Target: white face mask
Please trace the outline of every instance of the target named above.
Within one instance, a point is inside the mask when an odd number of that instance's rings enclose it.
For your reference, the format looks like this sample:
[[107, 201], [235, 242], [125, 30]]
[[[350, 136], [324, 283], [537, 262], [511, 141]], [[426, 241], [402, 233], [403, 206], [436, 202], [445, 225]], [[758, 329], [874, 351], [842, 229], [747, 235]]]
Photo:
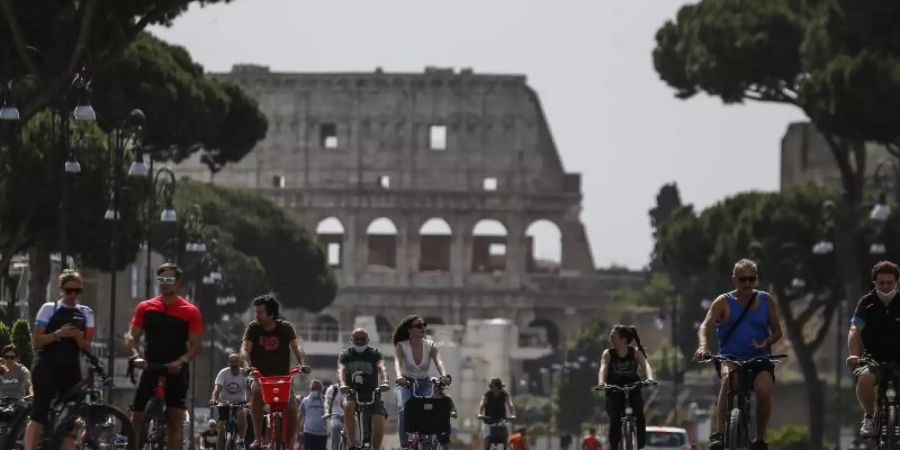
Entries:
[[365, 351], [368, 347], [368, 345], [353, 345], [353, 350], [358, 353], [361, 353]]
[[876, 288], [876, 293], [879, 298], [884, 302], [889, 302], [894, 297], [896, 293], [896, 289], [887, 292], [883, 292], [877, 289]]

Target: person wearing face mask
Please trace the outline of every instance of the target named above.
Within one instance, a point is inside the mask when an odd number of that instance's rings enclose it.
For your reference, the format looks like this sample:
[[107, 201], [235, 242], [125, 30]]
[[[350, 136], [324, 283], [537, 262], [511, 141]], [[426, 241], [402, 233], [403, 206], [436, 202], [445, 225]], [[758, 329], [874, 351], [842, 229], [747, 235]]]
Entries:
[[312, 380], [310, 384], [310, 393], [301, 400], [299, 410], [299, 429], [301, 430], [302, 444], [305, 450], [326, 450], [328, 434], [328, 428], [324, 418], [325, 412], [323, 393], [323, 383], [319, 380]]
[[[229, 357], [229, 366], [221, 370], [216, 376], [209, 404], [213, 406], [223, 403], [233, 405], [247, 402], [247, 375], [241, 367], [241, 358], [239, 354], [233, 352]], [[246, 414], [243, 407], [233, 408], [226, 406], [221, 406], [217, 409], [218, 429], [224, 431], [218, 434], [216, 449], [220, 450], [224, 448], [226, 438], [225, 423], [230, 410], [234, 411], [234, 417], [238, 427], [238, 448], [242, 447], [242, 438], [246, 435], [247, 427]]]
[[[357, 399], [368, 403], [375, 396], [374, 403], [367, 406], [372, 417], [372, 424], [371, 445], [372, 450], [380, 450], [384, 433], [384, 424], [388, 415], [380, 396], [380, 392], [390, 389], [386, 383], [388, 376], [382, 355], [378, 349], [369, 345], [369, 337], [366, 329], [358, 328], [351, 335], [352, 345], [343, 351], [339, 356], [337, 374], [344, 400], [344, 423], [345, 435], [352, 439], [356, 438], [356, 417]], [[349, 446], [351, 450], [358, 449], [361, 443], [353, 442]]]
[[[882, 261], [876, 264], [872, 270], [873, 289], [860, 299], [850, 322], [848, 337], [849, 356], [846, 364], [851, 368], [856, 368], [862, 355], [867, 356], [881, 363], [900, 362], [900, 329], [897, 325], [900, 320], [900, 300], [897, 296], [898, 279], [900, 279], [900, 269], [894, 262]], [[864, 412], [864, 416], [861, 422], [859, 432], [862, 437], [870, 437], [877, 436], [878, 432], [873, 416], [875, 408], [875, 389], [878, 384], [879, 374], [876, 370], [866, 367], [857, 372], [857, 399]]]

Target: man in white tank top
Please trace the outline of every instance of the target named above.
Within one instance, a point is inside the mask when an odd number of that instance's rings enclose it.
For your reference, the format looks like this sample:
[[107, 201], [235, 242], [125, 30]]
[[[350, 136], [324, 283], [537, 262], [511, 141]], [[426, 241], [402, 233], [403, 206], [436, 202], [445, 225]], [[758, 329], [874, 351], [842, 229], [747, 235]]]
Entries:
[[429, 378], [432, 361], [443, 385], [450, 385], [451, 378], [446, 372], [437, 347], [433, 341], [426, 338], [426, 322], [418, 316], [408, 316], [400, 324], [394, 334], [395, 352], [395, 369], [398, 376], [395, 392], [398, 406], [398, 432], [401, 448], [405, 449], [409, 448], [408, 437], [405, 427], [404, 412], [405, 403], [413, 396], [431, 397], [433, 388]]

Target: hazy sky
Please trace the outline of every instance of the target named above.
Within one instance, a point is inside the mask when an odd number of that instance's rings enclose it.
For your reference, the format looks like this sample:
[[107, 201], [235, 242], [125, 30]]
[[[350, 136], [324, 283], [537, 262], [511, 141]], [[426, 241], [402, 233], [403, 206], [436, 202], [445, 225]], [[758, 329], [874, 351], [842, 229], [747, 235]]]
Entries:
[[780, 140], [789, 122], [802, 119], [800, 111], [787, 107], [755, 104], [727, 107], [714, 98], [698, 97], [685, 102], [675, 98], [653, 69], [651, 54], [656, 30], [684, 4], [685, 0], [457, 0], [453, 2], [414, 0], [357, 1], [236, 0], [229, 4], [192, 9], [167, 29], [154, 29], [155, 34], [186, 47], [208, 71], [229, 71], [233, 63], [259, 63], [278, 71], [369, 71], [380, 65], [386, 71], [421, 72], [425, 66], [472, 67], [476, 73], [523, 73], [540, 96], [567, 171], [583, 173], [584, 210], [583, 217], [598, 266], [614, 263], [636, 268], [646, 265], [653, 244], [648, 214], [662, 183], [676, 181], [684, 201], [701, 208], [742, 190], [774, 190], [778, 189]]

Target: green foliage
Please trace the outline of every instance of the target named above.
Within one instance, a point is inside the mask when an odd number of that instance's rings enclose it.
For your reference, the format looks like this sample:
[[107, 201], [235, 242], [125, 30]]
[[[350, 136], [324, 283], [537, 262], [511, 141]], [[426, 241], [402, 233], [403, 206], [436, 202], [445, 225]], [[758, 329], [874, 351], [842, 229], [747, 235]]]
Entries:
[[603, 352], [608, 346], [608, 336], [611, 329], [611, 325], [600, 319], [587, 322], [567, 345], [567, 359], [570, 363], [558, 373], [554, 396], [557, 400], [557, 428], [561, 431], [580, 435], [583, 429], [582, 423], [599, 423], [603, 409], [603, 397], [592, 389], [597, 383], [598, 369], [592, 366], [592, 362], [599, 362]]
[[810, 450], [810, 436], [808, 427], [788, 425], [768, 432], [767, 438], [770, 450]]
[[546, 422], [548, 418], [552, 416], [552, 400], [547, 397], [528, 395], [517, 395], [514, 399], [516, 410], [516, 422], [521, 425], [528, 426], [535, 424]]
[[29, 323], [26, 319], [17, 319], [12, 325], [11, 340], [15, 344], [20, 363], [30, 368], [33, 363], [35, 354], [32, 343], [31, 331]]
[[217, 260], [222, 264], [224, 275], [239, 303], [236, 308], [241, 311], [253, 297], [268, 292], [275, 292], [286, 307], [300, 307], [313, 312], [320, 311], [332, 302], [336, 293], [336, 284], [332, 271], [328, 268], [324, 253], [310, 234], [283, 210], [258, 193], [223, 188], [212, 185], [192, 182], [178, 183], [174, 207], [180, 211], [187, 211], [192, 204], [197, 204], [202, 212], [203, 236]]
[[11, 335], [11, 331], [10, 327], [3, 322], [0, 322], [0, 348], [9, 344], [12, 343]]

